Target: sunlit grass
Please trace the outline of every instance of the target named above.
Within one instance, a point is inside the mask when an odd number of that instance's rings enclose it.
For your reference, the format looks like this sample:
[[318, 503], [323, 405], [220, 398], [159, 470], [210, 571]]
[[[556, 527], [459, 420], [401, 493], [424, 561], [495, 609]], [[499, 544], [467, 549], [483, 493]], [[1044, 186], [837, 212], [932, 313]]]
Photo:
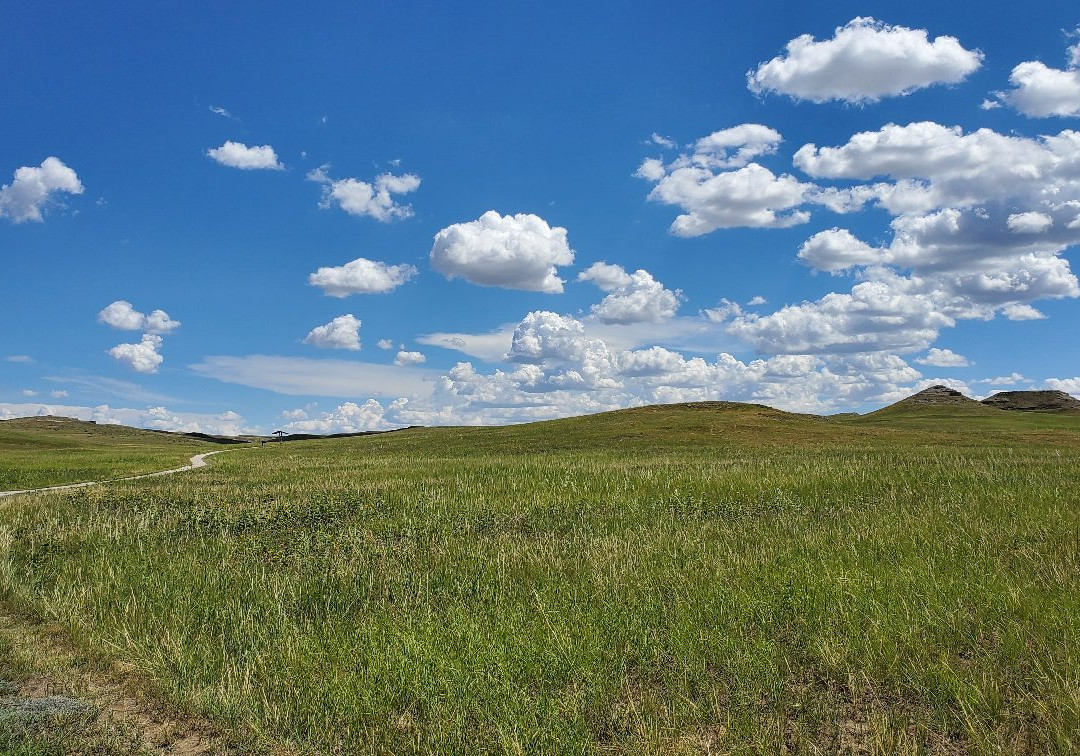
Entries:
[[120, 426], [97, 425], [61, 418], [25, 418], [0, 422], [0, 491], [19, 490], [77, 482], [92, 481], [156, 471], [182, 465], [194, 454], [216, 448], [215, 445], [181, 436], [137, 430]]
[[1066, 424], [1051, 430], [1021, 419], [995, 433], [969, 433], [958, 420], [931, 433], [717, 406], [638, 411], [514, 428], [419, 430], [363, 438], [270, 445], [217, 456], [211, 467], [186, 474], [11, 501], [0, 508], [0, 598], [10, 605], [60, 621], [83, 645], [133, 662], [169, 696], [269, 743], [290, 742], [322, 751], [546, 752], [859, 749], [1065, 752], [1080, 748], [1080, 507], [1080, 436]]

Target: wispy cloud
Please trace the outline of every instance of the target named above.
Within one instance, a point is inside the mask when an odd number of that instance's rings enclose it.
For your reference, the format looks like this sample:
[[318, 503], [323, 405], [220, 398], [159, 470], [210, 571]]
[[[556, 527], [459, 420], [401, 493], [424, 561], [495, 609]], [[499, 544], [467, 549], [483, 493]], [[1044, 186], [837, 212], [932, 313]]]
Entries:
[[208, 110], [216, 115], [232, 120], [239, 121], [240, 119], [233, 115], [230, 111], [223, 107], [211, 105], [208, 106]]
[[202, 362], [188, 366], [197, 374], [223, 382], [258, 388], [289, 395], [347, 398], [426, 396], [431, 394], [438, 371], [414, 367], [402, 367], [342, 360], [325, 360], [267, 355], [249, 355], [245, 356], [207, 356]]
[[74, 387], [91, 396], [111, 396], [134, 402], [182, 403], [183, 399], [147, 390], [137, 383], [76, 371], [66, 374], [46, 376], [45, 380], [70, 387]]

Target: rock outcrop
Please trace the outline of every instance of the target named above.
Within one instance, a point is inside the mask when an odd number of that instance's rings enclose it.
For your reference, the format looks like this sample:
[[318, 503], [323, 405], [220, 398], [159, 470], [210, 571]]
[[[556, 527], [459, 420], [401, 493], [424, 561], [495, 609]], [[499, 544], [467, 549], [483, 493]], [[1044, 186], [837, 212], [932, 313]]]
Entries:
[[1080, 413], [1080, 401], [1065, 392], [1056, 390], [1041, 390], [1037, 391], [1005, 391], [997, 393], [983, 400], [982, 404], [1002, 410], [1051, 413], [1068, 412]]
[[927, 388], [903, 400], [903, 404], [928, 405], [978, 405], [976, 401], [966, 396], [959, 391], [939, 384]]

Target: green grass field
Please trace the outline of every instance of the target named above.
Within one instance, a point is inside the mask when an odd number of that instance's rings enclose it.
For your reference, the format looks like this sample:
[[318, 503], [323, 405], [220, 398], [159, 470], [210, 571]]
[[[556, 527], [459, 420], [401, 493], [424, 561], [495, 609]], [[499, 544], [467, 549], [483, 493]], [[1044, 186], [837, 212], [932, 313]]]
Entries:
[[640, 409], [508, 428], [411, 430], [359, 438], [274, 444], [218, 455], [209, 467], [180, 475], [6, 500], [0, 505], [0, 602], [13, 611], [59, 623], [77, 647], [130, 663], [162, 698], [213, 719], [260, 751], [289, 747], [312, 752], [560, 753], [895, 752], [1067, 753], [1080, 747], [1080, 417], [938, 411], [824, 420], [750, 406], [714, 403]]
[[0, 491], [18, 490], [77, 482], [100, 480], [155, 471], [185, 464], [192, 455], [217, 448], [216, 445], [171, 434], [148, 432], [120, 426], [99, 425], [60, 418], [27, 418], [0, 421]]

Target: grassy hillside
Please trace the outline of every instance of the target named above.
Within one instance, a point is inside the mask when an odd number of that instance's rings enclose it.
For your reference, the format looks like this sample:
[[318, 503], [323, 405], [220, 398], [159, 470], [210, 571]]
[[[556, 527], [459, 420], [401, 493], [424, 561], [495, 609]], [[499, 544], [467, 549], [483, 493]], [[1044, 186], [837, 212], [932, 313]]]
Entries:
[[706, 404], [642, 409], [507, 428], [411, 430], [361, 438], [276, 444], [215, 457], [211, 467], [186, 474], [16, 500], [0, 507], [0, 601], [17, 611], [57, 621], [81, 647], [126, 661], [167, 698], [254, 740], [260, 750], [287, 745], [320, 752], [702, 752], [707, 751], [1068, 752], [1080, 749], [1080, 504], [1080, 423], [1044, 427], [1018, 412], [1005, 425], [977, 426], [983, 418], [955, 413], [942, 423], [921, 415], [829, 420], [740, 405]]
[[192, 454], [215, 447], [211, 444], [175, 435], [135, 429], [122, 426], [102, 425], [59, 417], [36, 417], [0, 421], [0, 491], [15, 490], [102, 479], [159, 470], [184, 464]]

